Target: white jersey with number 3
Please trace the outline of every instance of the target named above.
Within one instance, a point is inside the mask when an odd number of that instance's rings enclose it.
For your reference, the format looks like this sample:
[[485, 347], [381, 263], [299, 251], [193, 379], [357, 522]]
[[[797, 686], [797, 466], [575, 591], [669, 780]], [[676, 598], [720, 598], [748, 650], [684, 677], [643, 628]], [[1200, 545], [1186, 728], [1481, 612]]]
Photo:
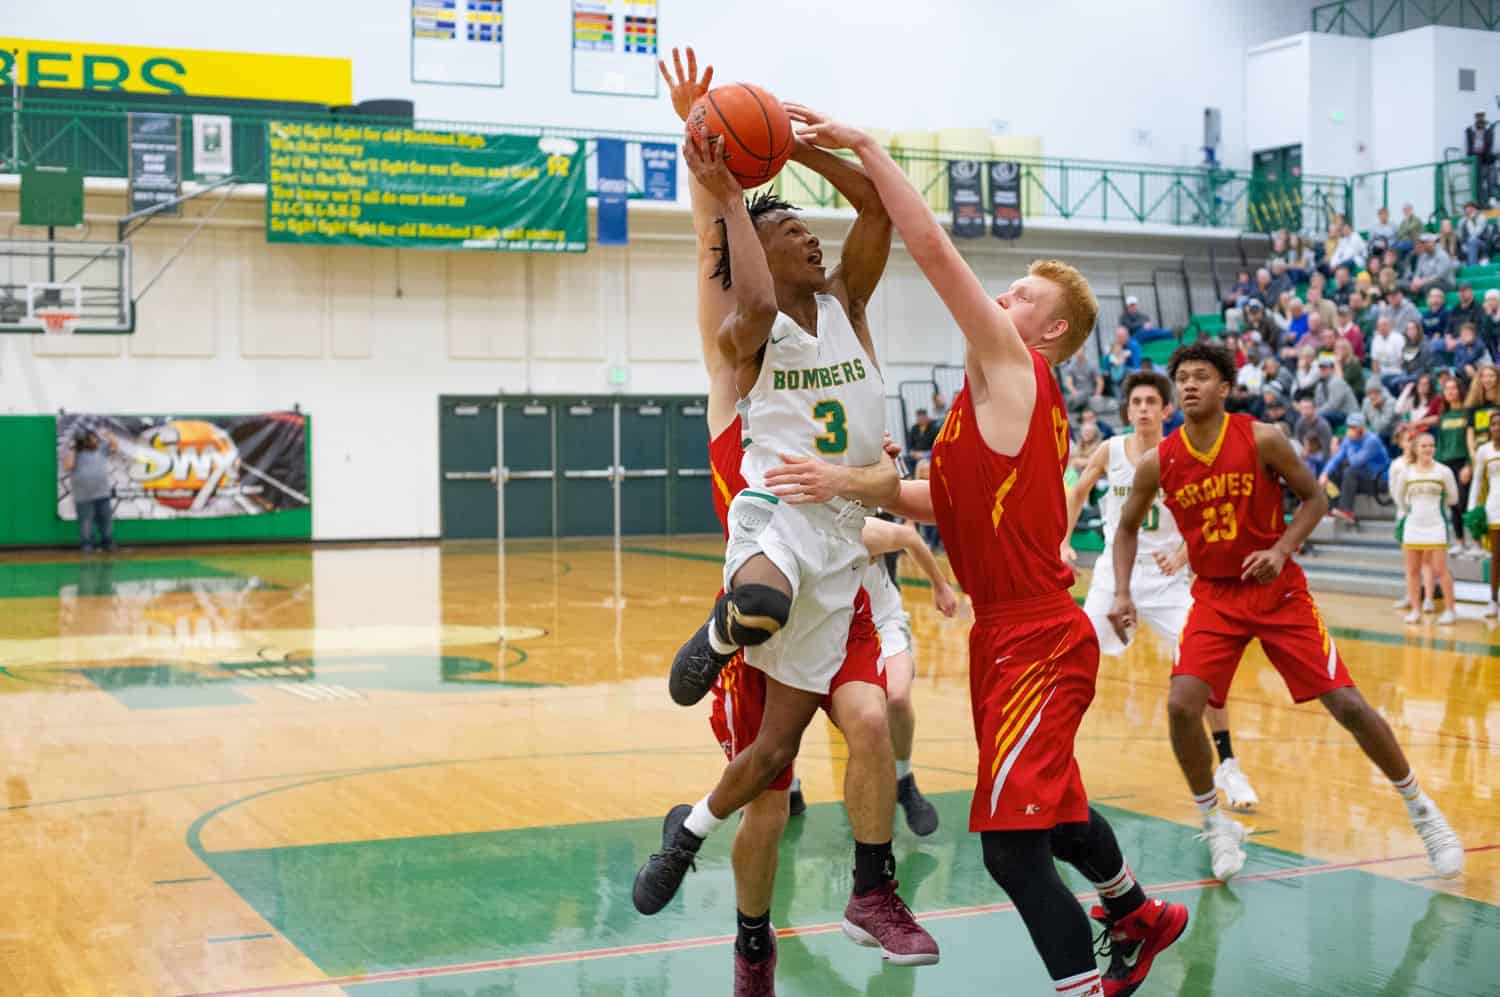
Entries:
[[[1123, 506], [1133, 487], [1136, 469], [1126, 453], [1126, 436], [1115, 436], [1105, 442], [1108, 458], [1106, 478], [1107, 492], [1101, 502], [1105, 523], [1106, 549], [1100, 560], [1108, 561], [1111, 557], [1114, 538], [1117, 534]], [[1174, 519], [1164, 503], [1163, 493], [1159, 491], [1141, 526], [1138, 542], [1138, 554], [1173, 553], [1179, 549], [1183, 541]]]
[[848, 466], [866, 466], [881, 460], [885, 418], [884, 386], [879, 372], [861, 344], [841, 303], [832, 295], [818, 294], [817, 336], [810, 336], [788, 315], [778, 312], [768, 339], [759, 378], [750, 393], [738, 403], [746, 449], [741, 471], [752, 488], [761, 486], [766, 469], [781, 464], [780, 454], [809, 456]]

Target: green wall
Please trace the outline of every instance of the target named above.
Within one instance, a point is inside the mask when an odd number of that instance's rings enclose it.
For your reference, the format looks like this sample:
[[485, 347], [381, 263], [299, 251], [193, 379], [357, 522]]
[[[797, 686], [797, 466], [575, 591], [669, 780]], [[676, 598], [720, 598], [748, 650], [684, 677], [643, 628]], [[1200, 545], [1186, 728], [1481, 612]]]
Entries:
[[[0, 474], [0, 547], [64, 545], [77, 545], [79, 538], [77, 523], [57, 517], [56, 419], [50, 416], [0, 416], [0, 454], [4, 454], [4, 472]], [[234, 540], [285, 539], [311, 539], [312, 509], [307, 508], [231, 518], [160, 520], [115, 520], [114, 535], [118, 543], [189, 543]], [[306, 431], [310, 481], [312, 420], [309, 416]]]

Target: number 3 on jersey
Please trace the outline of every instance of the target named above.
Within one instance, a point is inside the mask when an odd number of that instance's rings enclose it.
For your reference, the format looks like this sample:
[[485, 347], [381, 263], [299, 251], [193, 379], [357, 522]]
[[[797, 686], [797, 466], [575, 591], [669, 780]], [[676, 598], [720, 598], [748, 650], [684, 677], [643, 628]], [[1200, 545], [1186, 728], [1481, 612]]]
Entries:
[[845, 409], [839, 401], [825, 400], [813, 405], [813, 415], [815, 419], [822, 422], [825, 430], [824, 434], [815, 438], [816, 447], [821, 454], [836, 455], [844, 453], [848, 447], [848, 436]]
[[1233, 503], [1224, 503], [1216, 507], [1210, 506], [1203, 510], [1203, 527], [1202, 532], [1204, 541], [1209, 543], [1233, 541], [1237, 536], [1237, 524]]

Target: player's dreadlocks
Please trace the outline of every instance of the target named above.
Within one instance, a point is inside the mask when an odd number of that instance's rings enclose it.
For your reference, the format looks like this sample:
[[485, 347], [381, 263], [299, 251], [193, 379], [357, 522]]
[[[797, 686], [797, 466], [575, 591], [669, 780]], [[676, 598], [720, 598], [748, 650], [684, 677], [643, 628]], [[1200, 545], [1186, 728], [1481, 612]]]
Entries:
[[[775, 195], [769, 190], [763, 190], [752, 198], [746, 198], [746, 205], [752, 223], [765, 214], [777, 211], [798, 211], [796, 207]], [[732, 285], [727, 232], [724, 221], [721, 217], [718, 221], [721, 234], [720, 245], [713, 248], [718, 260], [710, 278], [720, 278], [723, 289], [729, 290]]]

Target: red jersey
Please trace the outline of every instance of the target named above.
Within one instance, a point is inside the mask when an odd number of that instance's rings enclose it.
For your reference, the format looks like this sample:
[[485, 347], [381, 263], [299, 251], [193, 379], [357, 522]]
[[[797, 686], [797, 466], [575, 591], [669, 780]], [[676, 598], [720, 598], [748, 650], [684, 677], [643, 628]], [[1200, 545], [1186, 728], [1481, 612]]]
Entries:
[[967, 380], [952, 405], [932, 450], [931, 493], [940, 533], [956, 578], [977, 606], [1034, 598], [1069, 589], [1074, 575], [1060, 557], [1060, 545], [1067, 535], [1066, 506], [1063, 477], [1069, 451], [1068, 424], [1062, 394], [1044, 356], [1032, 351], [1037, 397], [1024, 445], [1014, 458], [992, 451], [981, 437]]
[[741, 473], [741, 465], [744, 453], [740, 415], [736, 415], [732, 423], [710, 441], [709, 451], [712, 479], [712, 494], [715, 511], [727, 540], [728, 535], [727, 520], [729, 506], [735, 496], [748, 486]]
[[1219, 436], [1207, 454], [1193, 449], [1183, 427], [1166, 437], [1158, 448], [1161, 490], [1187, 546], [1191, 568], [1201, 578], [1239, 580], [1247, 555], [1273, 546], [1284, 532], [1281, 485], [1259, 459], [1254, 436], [1255, 421], [1248, 415], [1226, 413]]

